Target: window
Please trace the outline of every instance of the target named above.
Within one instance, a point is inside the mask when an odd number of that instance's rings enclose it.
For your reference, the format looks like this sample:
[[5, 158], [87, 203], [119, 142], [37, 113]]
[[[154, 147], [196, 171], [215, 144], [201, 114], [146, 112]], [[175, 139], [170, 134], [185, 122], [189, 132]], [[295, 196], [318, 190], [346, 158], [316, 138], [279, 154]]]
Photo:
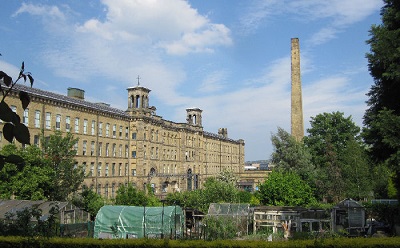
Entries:
[[129, 150], [128, 145], [125, 145], [125, 157], [128, 158], [129, 154]]
[[86, 134], [87, 134], [87, 130], [88, 120], [86, 119], [84, 119], [83, 126], [84, 124], [83, 129], [83, 133]]
[[115, 157], [116, 157], [116, 146], [115, 142], [112, 146], [112, 156]]
[[119, 132], [119, 137], [122, 138], [123, 127], [121, 126], [120, 125]]
[[136, 176], [136, 169], [132, 169], [132, 176]]
[[98, 184], [97, 190], [97, 194], [101, 195], [101, 184]]
[[50, 112], [46, 112], [46, 119], [45, 123], [46, 121], [46, 127], [45, 125], [46, 129], [51, 129], [51, 114]]
[[94, 156], [95, 154], [95, 143], [93, 140], [91, 143], [91, 156]]
[[116, 138], [116, 124], [114, 124], [113, 127], [113, 131], [112, 132], [113, 138]]
[[146, 159], [146, 153], [147, 155], [146, 149], [146, 145], [144, 145], [144, 153], [143, 151], [144, 155], [144, 159]]
[[39, 110], [35, 110], [35, 128], [40, 128], [40, 118], [41, 112]]
[[86, 150], [87, 152], [86, 148], [87, 150], [87, 142], [85, 139], [83, 142], [83, 150], [82, 155], [85, 156], [86, 154]]
[[94, 162], [91, 162], [90, 172], [90, 176], [94, 176]]
[[128, 139], [129, 135], [129, 129], [127, 126], [125, 129], [125, 138]]
[[97, 176], [101, 176], [102, 166], [101, 162], [99, 163], [98, 164]]
[[98, 131], [98, 135], [101, 136], [102, 136], [102, 127], [103, 123], [101, 121], [99, 124]]
[[76, 155], [78, 155], [78, 143], [75, 143], [74, 148], [75, 152], [76, 150]]
[[99, 142], [98, 149], [98, 155], [101, 156], [102, 156], [102, 142]]
[[125, 176], [129, 175], [128, 174], [128, 163], [125, 163]]
[[34, 135], [34, 145], [39, 146], [39, 135]]
[[119, 147], [119, 157], [122, 157], [122, 144], [120, 144]]
[[66, 116], [66, 132], [70, 132], [70, 116]]
[[75, 118], [75, 133], [79, 133], [79, 118]]
[[82, 166], [82, 170], [85, 177], [86, 175], [86, 171], [87, 167], [86, 162], [83, 162]]
[[108, 196], [108, 187], [110, 186], [107, 184], [109, 183], [105, 184], [105, 197], [107, 200]]
[[115, 183], [112, 183], [111, 192], [111, 198], [114, 198], [115, 192]]
[[132, 158], [136, 158], [136, 151], [132, 151]]
[[60, 130], [61, 122], [61, 116], [62, 115], [58, 114], [56, 116], [56, 130]]
[[110, 125], [108, 122], [106, 125], [106, 137], [109, 137]]
[[115, 176], [115, 165], [117, 164], [113, 163], [112, 164], [112, 176]]
[[29, 124], [29, 112], [28, 108], [24, 110], [23, 117], [23, 124], [26, 126], [30, 125]]
[[105, 170], [105, 176], [108, 177], [109, 173], [109, 165], [110, 164], [106, 163]]
[[106, 143], [106, 155], [108, 158], [109, 154], [109, 143]]
[[95, 135], [95, 122], [93, 119], [91, 126], [91, 135]]
[[136, 140], [136, 135], [137, 137], [136, 133], [132, 133], [132, 140]]
[[122, 163], [119, 163], [119, 167], [118, 169], [119, 171], [118, 170], [119, 176], [122, 176]]

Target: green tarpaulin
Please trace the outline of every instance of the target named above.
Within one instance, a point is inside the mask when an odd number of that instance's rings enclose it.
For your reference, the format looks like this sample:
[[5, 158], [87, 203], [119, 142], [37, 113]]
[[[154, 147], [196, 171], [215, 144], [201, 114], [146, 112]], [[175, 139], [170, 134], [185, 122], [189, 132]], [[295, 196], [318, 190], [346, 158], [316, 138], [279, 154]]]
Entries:
[[162, 237], [175, 237], [181, 235], [184, 221], [183, 210], [178, 206], [152, 207], [124, 206], [103, 206], [96, 215], [94, 230], [94, 238], [140, 238], [147, 237], [151, 238]]

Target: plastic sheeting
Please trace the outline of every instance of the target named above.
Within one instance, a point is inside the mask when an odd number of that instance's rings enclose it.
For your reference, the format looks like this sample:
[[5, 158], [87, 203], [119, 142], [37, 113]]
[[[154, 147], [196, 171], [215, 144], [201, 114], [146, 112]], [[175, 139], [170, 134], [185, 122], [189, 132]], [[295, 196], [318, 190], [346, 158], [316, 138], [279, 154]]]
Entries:
[[183, 210], [178, 206], [152, 207], [124, 206], [107, 206], [102, 207], [96, 215], [94, 230], [94, 238], [141, 238], [146, 237], [150, 238], [173, 237], [180, 236], [182, 232], [182, 228], [184, 221]]

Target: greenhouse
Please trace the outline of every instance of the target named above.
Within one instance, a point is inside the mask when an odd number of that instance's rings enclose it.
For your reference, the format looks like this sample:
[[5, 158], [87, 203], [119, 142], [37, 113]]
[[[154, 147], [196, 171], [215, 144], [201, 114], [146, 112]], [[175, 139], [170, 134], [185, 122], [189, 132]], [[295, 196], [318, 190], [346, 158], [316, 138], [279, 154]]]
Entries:
[[183, 210], [178, 206], [152, 207], [124, 206], [103, 206], [96, 215], [94, 230], [94, 237], [97, 238], [149, 238], [164, 238], [162, 237], [176, 238], [182, 236], [182, 229], [184, 222]]

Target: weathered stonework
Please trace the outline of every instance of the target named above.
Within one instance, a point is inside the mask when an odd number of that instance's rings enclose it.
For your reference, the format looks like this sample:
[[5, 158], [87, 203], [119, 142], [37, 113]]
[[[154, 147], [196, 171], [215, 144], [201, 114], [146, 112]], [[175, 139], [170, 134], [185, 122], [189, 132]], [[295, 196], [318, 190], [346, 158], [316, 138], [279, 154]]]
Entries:
[[[56, 130], [73, 133], [79, 139], [76, 158], [77, 163], [84, 166], [86, 177], [82, 185], [93, 188], [107, 198], [114, 198], [118, 187], [124, 184], [133, 183], [140, 189], [144, 189], [149, 184], [160, 198], [164, 196], [169, 192], [190, 190], [200, 188], [207, 177], [215, 176], [221, 170], [231, 170], [238, 174], [244, 172], [244, 141], [227, 138], [227, 130], [220, 134], [215, 134], [204, 131], [202, 125], [201, 110], [197, 108], [187, 109], [187, 123], [177, 123], [164, 119], [156, 114], [156, 108], [149, 105], [149, 89], [139, 86], [128, 88], [128, 107], [126, 111], [113, 108], [106, 104], [88, 102], [84, 100], [82, 92], [77, 91], [78, 97], [61, 95], [17, 84], [14, 92], [6, 98], [6, 102], [11, 106], [15, 107], [17, 113], [30, 130], [32, 144], [38, 144], [42, 129], [45, 136], [52, 134]], [[19, 89], [26, 91], [32, 97], [27, 111], [23, 111], [17, 93]], [[0, 134], [0, 145], [8, 144]]]
[[298, 141], [302, 140], [304, 136], [304, 124], [303, 120], [302, 99], [301, 79], [300, 66], [300, 57], [299, 38], [292, 38], [291, 41], [291, 133], [294, 138]]

